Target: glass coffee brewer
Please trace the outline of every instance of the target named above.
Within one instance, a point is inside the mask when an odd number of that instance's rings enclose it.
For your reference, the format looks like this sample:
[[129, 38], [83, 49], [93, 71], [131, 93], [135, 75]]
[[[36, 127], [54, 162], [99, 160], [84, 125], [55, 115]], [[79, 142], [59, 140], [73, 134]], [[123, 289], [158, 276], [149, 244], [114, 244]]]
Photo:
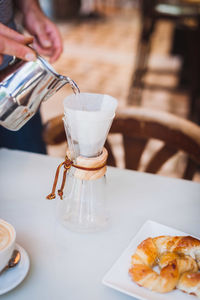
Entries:
[[55, 198], [55, 190], [60, 168], [64, 165], [63, 177], [60, 190], [57, 191], [62, 200], [58, 202], [58, 208], [57, 215], [60, 222], [67, 228], [73, 231], [84, 232], [92, 232], [100, 230], [106, 226], [108, 222], [108, 214], [106, 206], [106, 197], [105, 188], [106, 180], [105, 176], [106, 170], [107, 151], [104, 146], [108, 133], [114, 117], [117, 104], [117, 100], [110, 96], [97, 94], [80, 93], [75, 95], [68, 96], [64, 101], [64, 116], [63, 120], [67, 137], [68, 147], [67, 155], [65, 161], [58, 167], [53, 189], [51, 194], [46, 198], [50, 199]]

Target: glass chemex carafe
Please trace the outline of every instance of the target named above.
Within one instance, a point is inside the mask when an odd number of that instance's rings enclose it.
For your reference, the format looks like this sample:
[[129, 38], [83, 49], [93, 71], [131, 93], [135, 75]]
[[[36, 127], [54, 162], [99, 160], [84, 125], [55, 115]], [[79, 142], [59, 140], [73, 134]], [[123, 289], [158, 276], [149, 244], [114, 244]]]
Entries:
[[107, 152], [104, 146], [108, 133], [114, 117], [117, 104], [117, 100], [110, 96], [98, 94], [82, 93], [68, 96], [64, 101], [64, 116], [63, 120], [65, 128], [68, 144], [68, 150], [65, 162], [63, 163], [64, 169], [63, 178], [60, 189], [58, 193], [63, 200], [58, 200], [58, 206], [57, 215], [60, 222], [69, 229], [80, 232], [93, 232], [104, 228], [108, 222], [108, 214], [106, 206], [105, 180]]

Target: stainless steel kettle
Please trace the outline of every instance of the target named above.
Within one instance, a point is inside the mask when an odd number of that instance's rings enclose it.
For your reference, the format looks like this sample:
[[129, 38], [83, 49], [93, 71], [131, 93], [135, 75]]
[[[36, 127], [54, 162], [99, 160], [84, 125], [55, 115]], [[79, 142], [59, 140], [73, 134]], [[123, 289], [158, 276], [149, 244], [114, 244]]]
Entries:
[[57, 74], [50, 64], [43, 58], [38, 55], [36, 61], [26, 62], [18, 59], [1, 72], [0, 70], [0, 125], [10, 130], [16, 131], [20, 129], [36, 112], [39, 109], [41, 102], [46, 100], [59, 90], [63, 86], [68, 83], [70, 84], [75, 93], [80, 91], [79, 90], [75, 82], [68, 77]]

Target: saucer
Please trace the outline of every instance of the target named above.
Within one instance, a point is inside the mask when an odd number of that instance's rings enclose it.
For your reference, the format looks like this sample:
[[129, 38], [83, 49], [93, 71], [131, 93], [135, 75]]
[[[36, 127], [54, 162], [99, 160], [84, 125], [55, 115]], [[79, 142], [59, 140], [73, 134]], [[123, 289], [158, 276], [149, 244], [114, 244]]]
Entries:
[[29, 257], [26, 251], [20, 245], [16, 244], [15, 247], [15, 249], [19, 251], [21, 255], [21, 258], [19, 263], [13, 268], [11, 268], [7, 270], [0, 275], [0, 295], [2, 295], [13, 289], [17, 286], [23, 281], [27, 274], [29, 269], [30, 265]]

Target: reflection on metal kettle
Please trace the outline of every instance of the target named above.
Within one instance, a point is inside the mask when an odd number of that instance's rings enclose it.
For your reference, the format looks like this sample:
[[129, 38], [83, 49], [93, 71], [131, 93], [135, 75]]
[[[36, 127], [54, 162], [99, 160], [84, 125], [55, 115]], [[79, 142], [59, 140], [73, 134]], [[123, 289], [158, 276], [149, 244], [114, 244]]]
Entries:
[[16, 131], [20, 129], [36, 112], [39, 108], [41, 103], [46, 100], [58, 91], [63, 86], [68, 83], [70, 84], [75, 94], [78, 93], [79, 89], [75, 82], [68, 77], [57, 74], [50, 64], [43, 58], [38, 55], [36, 61], [26, 62], [18, 59], [1, 72], [0, 70], [0, 125], [10, 130]]

